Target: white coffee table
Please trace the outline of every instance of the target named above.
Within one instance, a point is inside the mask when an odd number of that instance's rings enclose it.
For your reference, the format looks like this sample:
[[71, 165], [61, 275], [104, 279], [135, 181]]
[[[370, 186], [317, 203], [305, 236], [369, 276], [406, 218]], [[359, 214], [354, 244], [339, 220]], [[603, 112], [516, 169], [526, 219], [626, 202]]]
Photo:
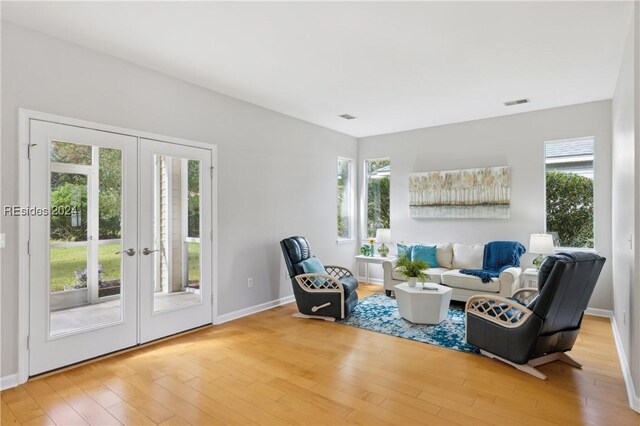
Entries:
[[[447, 318], [449, 304], [451, 300], [452, 289], [449, 287], [429, 282], [427, 283], [419, 283], [415, 287], [411, 287], [404, 283], [394, 286], [399, 313], [401, 317], [413, 323], [420, 324], [438, 324]], [[426, 290], [423, 288], [435, 288], [438, 290]]]

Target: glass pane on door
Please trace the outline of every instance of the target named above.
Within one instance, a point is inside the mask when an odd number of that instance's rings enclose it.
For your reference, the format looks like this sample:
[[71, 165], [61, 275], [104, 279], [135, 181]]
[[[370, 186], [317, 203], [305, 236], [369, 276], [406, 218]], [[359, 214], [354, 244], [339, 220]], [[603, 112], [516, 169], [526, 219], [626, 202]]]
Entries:
[[153, 308], [154, 312], [201, 303], [200, 280], [201, 263], [200, 246], [200, 188], [201, 168], [200, 161], [180, 158], [164, 155], [154, 155], [153, 234], [153, 247], [148, 247], [148, 255], [152, 255], [154, 272], [151, 286], [153, 293]]
[[92, 161], [92, 147], [89, 145], [77, 144], [59, 141], [53, 141], [51, 146], [50, 159], [52, 163], [60, 163], [82, 165], [91, 165]]
[[119, 304], [119, 296], [121, 292], [121, 283], [122, 255], [117, 253], [122, 251], [121, 239], [122, 235], [121, 223], [122, 211], [122, 153], [119, 149], [99, 148], [99, 185], [98, 228], [98, 264], [99, 272], [98, 295], [99, 301], [113, 305]]
[[93, 146], [54, 141], [51, 145], [50, 161], [51, 173], [50, 183], [49, 290], [49, 336], [62, 335], [121, 321], [122, 317], [122, 306], [120, 294], [122, 269], [120, 252], [122, 191], [122, 152], [117, 149], [110, 149]]

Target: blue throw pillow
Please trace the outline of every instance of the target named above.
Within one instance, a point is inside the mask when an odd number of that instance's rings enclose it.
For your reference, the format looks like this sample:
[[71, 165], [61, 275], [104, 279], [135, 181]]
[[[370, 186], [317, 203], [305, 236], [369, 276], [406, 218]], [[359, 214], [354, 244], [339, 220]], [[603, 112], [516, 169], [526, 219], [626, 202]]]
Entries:
[[[320, 261], [315, 257], [310, 258], [303, 261], [299, 264], [302, 268], [305, 274], [327, 274], [326, 270]], [[313, 281], [316, 287], [322, 286], [327, 280], [323, 278], [314, 278]]]
[[411, 255], [412, 255], [411, 251], [412, 247], [407, 245], [398, 243], [397, 246], [397, 257], [406, 256], [408, 260], [412, 259]]
[[416, 245], [411, 248], [411, 260], [421, 260], [427, 263], [431, 269], [439, 266], [438, 265], [436, 255], [436, 246], [434, 245], [427, 246], [421, 245]]

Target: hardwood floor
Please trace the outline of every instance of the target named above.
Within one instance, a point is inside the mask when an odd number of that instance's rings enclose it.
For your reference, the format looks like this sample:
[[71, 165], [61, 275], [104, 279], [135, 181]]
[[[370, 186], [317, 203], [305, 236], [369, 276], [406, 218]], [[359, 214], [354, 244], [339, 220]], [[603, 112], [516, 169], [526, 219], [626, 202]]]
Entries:
[[[170, 425], [201, 424], [332, 424], [537, 425], [639, 425], [640, 415], [629, 409], [609, 321], [593, 317], [586, 317], [572, 356], [585, 365], [581, 371], [558, 362], [540, 368], [550, 379], [541, 381], [493, 360], [338, 324], [294, 318], [295, 305], [291, 304], [227, 323], [35, 380], [1, 393], [1, 424], [103, 424]], [[378, 285], [362, 285], [361, 297], [381, 289]]]

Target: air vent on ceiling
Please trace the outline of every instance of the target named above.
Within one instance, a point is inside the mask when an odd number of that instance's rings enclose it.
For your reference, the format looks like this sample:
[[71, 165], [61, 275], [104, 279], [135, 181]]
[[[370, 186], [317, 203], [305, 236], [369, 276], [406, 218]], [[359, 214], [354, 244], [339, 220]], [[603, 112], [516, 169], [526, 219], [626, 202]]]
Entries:
[[529, 99], [520, 99], [516, 100], [510, 101], [504, 103], [505, 106], [510, 106], [524, 104], [529, 103]]
[[338, 116], [347, 120], [352, 120], [358, 118], [349, 114], [342, 114]]

